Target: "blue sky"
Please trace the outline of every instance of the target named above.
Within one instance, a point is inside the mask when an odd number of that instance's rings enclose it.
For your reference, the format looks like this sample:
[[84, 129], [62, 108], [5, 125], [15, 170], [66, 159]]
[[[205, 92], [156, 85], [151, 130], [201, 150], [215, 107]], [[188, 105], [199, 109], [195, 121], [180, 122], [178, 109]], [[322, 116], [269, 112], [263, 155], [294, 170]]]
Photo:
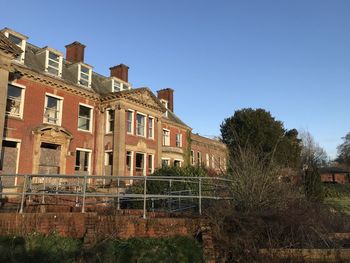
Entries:
[[[246, 0], [236, 1], [180, 0], [80, 1], [28, 1], [16, 1], [16, 11], [3, 12], [0, 18], [0, 27], [9, 27], [28, 36], [31, 43], [40, 46], [49, 46], [65, 52], [64, 46], [76, 40], [86, 45], [85, 62], [93, 66], [95, 71], [109, 76], [109, 67], [122, 63], [129, 65], [129, 81], [136, 87], [146, 86], [154, 90], [170, 87], [175, 90], [175, 113], [197, 132], [203, 135], [219, 135], [222, 121], [243, 107], [264, 108], [288, 128], [308, 130], [332, 158], [336, 155], [336, 146], [342, 142], [341, 138], [350, 130], [350, 109], [349, 105], [350, 91], [350, 0], [322, 0]], [[2, 0], [1, 10], [14, 10], [13, 0]]]

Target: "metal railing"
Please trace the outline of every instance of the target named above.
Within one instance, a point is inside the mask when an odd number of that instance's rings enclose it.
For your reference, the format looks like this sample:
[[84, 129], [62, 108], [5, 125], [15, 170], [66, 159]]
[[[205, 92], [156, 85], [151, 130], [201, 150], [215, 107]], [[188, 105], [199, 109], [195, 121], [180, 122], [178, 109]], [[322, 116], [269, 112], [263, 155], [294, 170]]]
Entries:
[[[111, 203], [115, 203], [117, 210], [121, 209], [121, 203], [125, 201], [135, 201], [142, 202], [143, 218], [146, 218], [147, 210], [147, 204], [153, 203], [157, 200], [189, 199], [198, 201], [198, 212], [202, 215], [202, 200], [216, 200], [231, 199], [229, 194], [228, 187], [231, 181], [227, 179], [218, 177], [190, 177], [156, 176], [99, 176], [77, 175], [20, 174], [12, 175], [1, 175], [1, 187], [2, 196], [17, 198], [19, 207], [18, 212], [23, 214], [26, 202], [35, 200], [41, 204], [45, 204], [45, 199], [52, 197], [64, 197], [74, 199], [76, 207], [80, 207], [83, 214], [86, 210], [86, 204], [87, 200], [94, 199], [95, 205], [99, 202]], [[12, 185], [8, 183], [10, 178], [17, 183]]]

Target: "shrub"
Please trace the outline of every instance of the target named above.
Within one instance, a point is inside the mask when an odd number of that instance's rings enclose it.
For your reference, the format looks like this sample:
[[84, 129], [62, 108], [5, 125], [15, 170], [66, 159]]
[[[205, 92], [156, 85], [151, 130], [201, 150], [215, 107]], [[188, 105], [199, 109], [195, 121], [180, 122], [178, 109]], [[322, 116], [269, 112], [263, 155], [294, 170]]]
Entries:
[[305, 195], [307, 199], [313, 202], [322, 202], [324, 199], [324, 192], [323, 185], [321, 181], [320, 174], [319, 174], [317, 166], [314, 165], [309, 169], [305, 171], [304, 186]]

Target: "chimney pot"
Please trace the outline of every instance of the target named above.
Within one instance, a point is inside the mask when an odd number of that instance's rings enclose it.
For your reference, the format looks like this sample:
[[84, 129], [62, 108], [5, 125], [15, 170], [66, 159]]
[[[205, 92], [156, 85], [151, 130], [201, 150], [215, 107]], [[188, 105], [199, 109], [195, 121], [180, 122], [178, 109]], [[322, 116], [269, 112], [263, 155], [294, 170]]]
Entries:
[[74, 42], [65, 46], [66, 48], [66, 60], [71, 62], [74, 63], [80, 62], [84, 62], [84, 50], [86, 46], [77, 41]]
[[128, 82], [128, 73], [129, 67], [127, 65], [123, 64], [120, 64], [116, 66], [110, 68], [110, 75], [111, 77], [115, 77], [120, 79], [126, 82]]

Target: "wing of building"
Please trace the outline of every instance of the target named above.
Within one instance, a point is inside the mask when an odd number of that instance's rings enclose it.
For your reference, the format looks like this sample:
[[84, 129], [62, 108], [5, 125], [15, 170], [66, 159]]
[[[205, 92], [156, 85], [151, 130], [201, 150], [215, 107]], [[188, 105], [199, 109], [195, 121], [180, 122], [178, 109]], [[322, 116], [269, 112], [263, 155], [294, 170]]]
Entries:
[[191, 133], [191, 128], [175, 115], [173, 89], [165, 89], [158, 91], [156, 96], [148, 87], [133, 88], [128, 80], [128, 66], [121, 64], [110, 68], [110, 76], [103, 76], [93, 71], [93, 67], [84, 61], [84, 45], [78, 42], [74, 42], [66, 46], [66, 57], [62, 52], [50, 47], [38, 47], [28, 42], [28, 37], [6, 27], [0, 33], [0, 88], [2, 93], [0, 107], [0, 130], [2, 136], [2, 172], [8, 174], [76, 174], [111, 175], [147, 175], [163, 165], [176, 166], [202, 164], [217, 171], [222, 170], [226, 167], [227, 150], [225, 146], [217, 140], [208, 139]]

